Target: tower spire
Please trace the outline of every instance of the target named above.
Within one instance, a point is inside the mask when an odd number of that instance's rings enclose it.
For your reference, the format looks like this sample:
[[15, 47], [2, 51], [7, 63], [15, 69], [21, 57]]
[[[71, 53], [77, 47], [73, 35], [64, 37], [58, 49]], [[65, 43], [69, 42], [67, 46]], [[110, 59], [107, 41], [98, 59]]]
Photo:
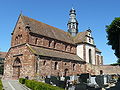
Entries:
[[76, 18], [76, 12], [74, 8], [72, 7], [71, 11], [70, 9], [70, 15], [69, 13], [70, 17], [67, 25], [68, 27], [68, 31], [72, 36], [76, 36], [78, 32], [78, 22]]

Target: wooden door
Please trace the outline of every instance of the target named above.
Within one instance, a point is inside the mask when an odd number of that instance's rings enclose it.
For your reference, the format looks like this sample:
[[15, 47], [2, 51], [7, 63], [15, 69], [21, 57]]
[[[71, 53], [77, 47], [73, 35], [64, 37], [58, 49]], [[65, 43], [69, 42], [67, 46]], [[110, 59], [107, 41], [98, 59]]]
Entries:
[[20, 75], [21, 63], [21, 62], [19, 58], [16, 58], [13, 64], [13, 79], [19, 79]]

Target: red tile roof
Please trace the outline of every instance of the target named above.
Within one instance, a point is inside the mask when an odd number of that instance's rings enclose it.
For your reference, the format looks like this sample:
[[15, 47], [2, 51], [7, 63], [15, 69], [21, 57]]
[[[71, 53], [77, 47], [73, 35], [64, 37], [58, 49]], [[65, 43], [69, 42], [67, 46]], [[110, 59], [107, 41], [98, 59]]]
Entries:
[[25, 25], [29, 25], [30, 29], [30, 33], [31, 32], [42, 35], [48, 37], [62, 41], [69, 43], [73, 44], [72, 43], [74, 44], [73, 38], [72, 37], [69, 33], [62, 30], [54, 27], [46, 24], [33, 19], [26, 16], [21, 16], [23, 21]]
[[27, 46], [28, 46], [31, 51], [35, 54], [43, 56], [53, 57], [66, 59], [70, 60], [81, 61], [85, 61], [83, 60], [78, 56], [73, 54], [72, 54], [64, 52], [53, 50], [40, 47], [38, 47], [32, 46], [28, 44]]
[[5, 57], [7, 53], [8, 52], [0, 52], [0, 58], [5, 58]]

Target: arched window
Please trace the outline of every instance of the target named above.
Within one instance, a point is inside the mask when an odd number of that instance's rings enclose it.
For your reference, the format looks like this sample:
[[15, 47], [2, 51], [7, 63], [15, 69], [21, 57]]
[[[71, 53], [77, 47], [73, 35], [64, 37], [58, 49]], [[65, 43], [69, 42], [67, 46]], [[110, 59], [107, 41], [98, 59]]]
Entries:
[[16, 36], [15, 39], [16, 42], [18, 40], [18, 36]]
[[14, 62], [13, 65], [14, 66], [21, 66], [21, 62], [19, 58], [17, 57]]
[[67, 45], [65, 45], [65, 52], [67, 48]]
[[104, 74], [103, 73], [103, 70], [100, 70], [100, 75]]
[[38, 70], [38, 61], [36, 61], [36, 74]]
[[100, 64], [99, 59], [99, 55], [97, 55], [97, 65], [99, 65]]
[[69, 72], [67, 68], [64, 70], [64, 76], [68, 76], [68, 74]]
[[52, 41], [50, 40], [49, 39], [49, 43], [48, 47], [52, 47], [51, 46]]
[[56, 48], [56, 42], [54, 41], [53, 49], [54, 48]]
[[67, 65], [66, 62], [65, 65]]
[[46, 61], [44, 61], [43, 64], [44, 66], [46, 63]]
[[75, 64], [73, 64], [73, 72], [75, 69]]
[[23, 34], [20, 34], [16, 36], [15, 39], [15, 44], [20, 44], [21, 43], [22, 35]]
[[38, 38], [35, 39], [35, 44], [37, 44]]
[[72, 50], [72, 46], [70, 46], [70, 53]]
[[91, 42], [91, 39], [89, 37], [89, 42]]
[[55, 65], [54, 70], [57, 70], [58, 68], [58, 62], [55, 62]]
[[89, 49], [89, 63], [93, 64], [92, 63], [92, 59], [91, 54], [91, 49]]

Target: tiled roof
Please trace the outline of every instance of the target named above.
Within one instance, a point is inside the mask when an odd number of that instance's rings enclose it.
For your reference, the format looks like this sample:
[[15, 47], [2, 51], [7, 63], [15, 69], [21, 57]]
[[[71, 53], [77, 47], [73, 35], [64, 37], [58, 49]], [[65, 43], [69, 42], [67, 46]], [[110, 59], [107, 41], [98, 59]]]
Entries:
[[5, 58], [5, 57], [7, 53], [8, 52], [0, 52], [0, 58]]
[[83, 32], [79, 32], [75, 38], [74, 36], [74, 41], [75, 43], [79, 43], [86, 42], [86, 39], [87, 31]]
[[27, 44], [27, 45], [31, 51], [35, 54], [43, 56], [53, 57], [66, 59], [69, 60], [82, 61], [83, 61], [79, 56], [72, 54], [64, 52], [54, 50], [50, 49], [47, 49], [45, 48], [32, 46]]
[[23, 21], [25, 25], [29, 25], [30, 29], [31, 32], [45, 36], [55, 39], [69, 43], [72, 43], [70, 44], [74, 43], [72, 36], [67, 32], [64, 31], [60, 29], [54, 27], [46, 24], [33, 19], [26, 16], [21, 15]]

